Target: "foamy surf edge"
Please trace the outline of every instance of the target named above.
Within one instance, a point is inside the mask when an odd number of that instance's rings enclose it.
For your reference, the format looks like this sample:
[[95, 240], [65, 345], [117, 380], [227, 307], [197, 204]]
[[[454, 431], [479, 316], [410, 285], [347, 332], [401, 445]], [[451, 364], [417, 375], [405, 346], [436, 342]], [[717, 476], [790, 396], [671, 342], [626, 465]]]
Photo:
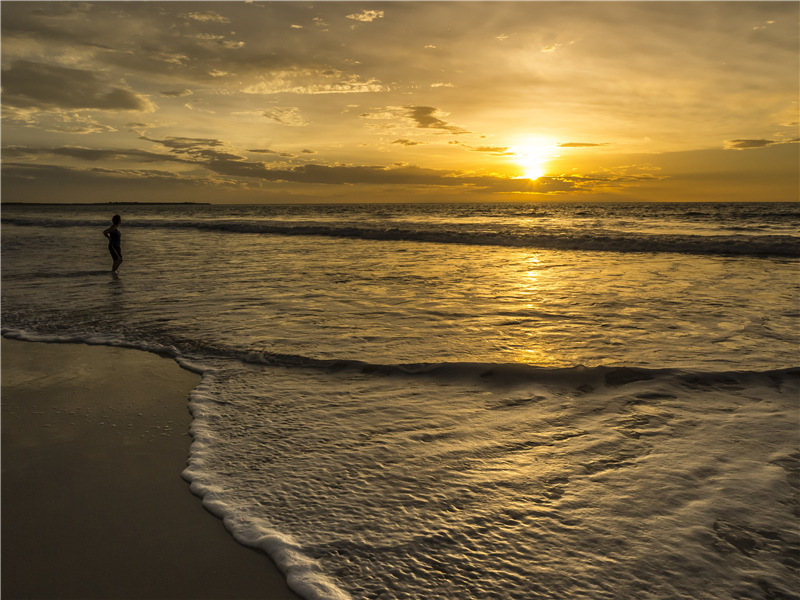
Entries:
[[268, 555], [285, 577], [290, 588], [296, 593], [307, 600], [352, 600], [351, 596], [343, 591], [328, 577], [324, 574], [318, 562], [305, 555], [301, 546], [289, 536], [278, 531], [265, 528], [237, 513], [220, 498], [220, 488], [207, 481], [203, 468], [205, 456], [210, 450], [210, 440], [206, 425], [209, 413], [203, 410], [203, 403], [215, 401], [207, 391], [216, 370], [179, 354], [174, 347], [151, 343], [126, 341], [110, 336], [95, 334], [86, 335], [76, 334], [42, 334], [14, 328], [1, 328], [0, 334], [7, 339], [20, 341], [44, 343], [100, 345], [144, 351], [171, 358], [182, 368], [201, 375], [201, 383], [189, 394], [189, 403], [192, 420], [189, 432], [193, 440], [190, 447], [187, 468], [180, 474], [189, 484], [191, 492], [200, 498], [202, 505], [211, 513], [222, 520], [226, 528], [236, 542], [259, 550]]
[[181, 475], [189, 482], [192, 493], [201, 498], [203, 506], [210, 512], [222, 520], [226, 528], [238, 543], [258, 549], [268, 555], [284, 575], [290, 588], [295, 592], [308, 600], [352, 600], [351, 596], [342, 590], [332, 579], [325, 575], [319, 563], [305, 554], [301, 545], [290, 536], [261, 524], [233, 507], [225, 501], [226, 492], [207, 475], [206, 458], [213, 448], [213, 429], [210, 425], [213, 411], [209, 410], [209, 404], [217, 402], [209, 390], [213, 386], [215, 370], [204, 370], [202, 382], [190, 393], [189, 404], [192, 420], [190, 434], [193, 438], [187, 467]]

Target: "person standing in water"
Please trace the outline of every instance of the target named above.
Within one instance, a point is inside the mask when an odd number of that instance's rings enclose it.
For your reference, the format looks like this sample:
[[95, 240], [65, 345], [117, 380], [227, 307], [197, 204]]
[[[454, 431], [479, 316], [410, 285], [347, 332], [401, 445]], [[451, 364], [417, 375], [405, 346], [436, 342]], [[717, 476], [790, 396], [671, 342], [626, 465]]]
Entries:
[[116, 273], [119, 267], [123, 261], [121, 247], [121, 233], [119, 230], [119, 225], [121, 221], [120, 215], [114, 215], [112, 218], [112, 224], [110, 227], [103, 231], [103, 235], [109, 240], [108, 247], [113, 260], [112, 268], [112, 272]]

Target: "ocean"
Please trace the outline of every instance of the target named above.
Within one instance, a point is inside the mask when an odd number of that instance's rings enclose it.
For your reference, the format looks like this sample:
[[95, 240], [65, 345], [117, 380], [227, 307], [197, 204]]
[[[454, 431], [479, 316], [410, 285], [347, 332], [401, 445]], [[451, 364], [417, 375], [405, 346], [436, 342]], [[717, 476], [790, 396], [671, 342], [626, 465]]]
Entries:
[[[800, 204], [650, 204], [508, 203], [243, 206], [219, 205], [2, 205], [2, 332], [10, 338], [123, 346], [163, 353], [204, 377], [190, 397], [193, 440], [184, 479], [240, 543], [265, 550], [283, 570], [291, 587], [306, 599], [798, 599], [800, 556], [800, 419]], [[115, 277], [103, 233], [114, 213], [122, 215], [123, 266]]]

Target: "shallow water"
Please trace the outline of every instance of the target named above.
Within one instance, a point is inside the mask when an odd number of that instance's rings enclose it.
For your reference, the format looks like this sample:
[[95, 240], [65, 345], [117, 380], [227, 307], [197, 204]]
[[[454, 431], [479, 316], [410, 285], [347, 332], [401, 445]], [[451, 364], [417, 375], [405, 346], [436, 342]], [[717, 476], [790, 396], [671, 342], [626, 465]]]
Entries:
[[380, 205], [305, 207], [121, 206], [125, 262], [117, 279], [105, 271], [111, 264], [101, 235], [110, 207], [3, 207], [2, 328], [8, 336], [119, 344], [170, 353], [205, 377], [192, 399], [194, 444], [186, 478], [241, 542], [265, 548], [283, 568], [293, 588], [308, 598], [788, 598], [797, 581], [798, 383], [799, 216], [795, 205]]

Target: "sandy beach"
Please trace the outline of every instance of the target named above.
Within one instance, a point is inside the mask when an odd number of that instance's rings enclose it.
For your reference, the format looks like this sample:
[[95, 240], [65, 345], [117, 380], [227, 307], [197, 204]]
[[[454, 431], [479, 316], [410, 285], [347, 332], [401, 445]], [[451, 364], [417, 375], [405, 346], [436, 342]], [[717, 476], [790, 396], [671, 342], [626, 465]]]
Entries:
[[297, 599], [267, 555], [237, 544], [216, 518], [205, 510], [181, 476], [188, 455], [190, 415], [187, 406], [187, 395], [199, 381], [199, 376], [181, 369], [174, 361], [145, 352], [100, 346], [34, 343], [2, 339], [2, 596], [4, 600], [41, 598], [76, 599]]

